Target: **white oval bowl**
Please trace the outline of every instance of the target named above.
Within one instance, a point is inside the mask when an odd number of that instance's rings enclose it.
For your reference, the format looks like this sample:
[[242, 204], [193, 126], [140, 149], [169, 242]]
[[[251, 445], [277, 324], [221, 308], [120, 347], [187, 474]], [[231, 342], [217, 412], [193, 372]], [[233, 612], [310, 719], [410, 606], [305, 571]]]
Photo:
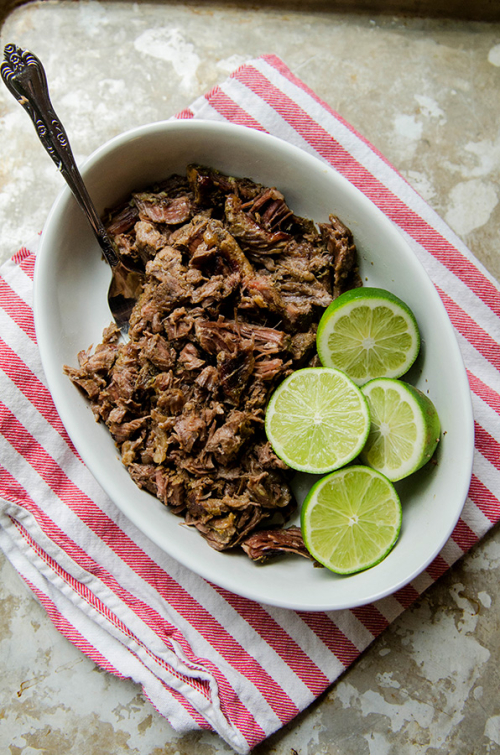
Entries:
[[[280, 189], [295, 213], [322, 222], [333, 212], [352, 230], [357, 247], [363, 284], [389, 289], [414, 310], [422, 336], [422, 352], [407, 379], [426, 392], [436, 405], [444, 431], [436, 461], [397, 485], [403, 503], [403, 526], [398, 544], [385, 560], [372, 569], [347, 577], [337, 576], [299, 557], [281, 557], [262, 566], [252, 562], [242, 552], [220, 553], [213, 550], [196, 530], [187, 527], [153, 496], [137, 488], [118, 457], [117, 449], [105, 426], [96, 423], [87, 402], [62, 371], [65, 364], [76, 365], [78, 351], [100, 342], [102, 330], [112, 320], [106, 300], [110, 276], [88, 224], [66, 186], [55, 202], [44, 227], [35, 272], [34, 307], [36, 332], [45, 374], [58, 411], [72, 441], [87, 466], [117, 507], [148, 537], [174, 559], [211, 582], [230, 591], [265, 604], [306, 611], [335, 610], [367, 604], [397, 591], [419, 575], [437, 556], [450, 535], [460, 515], [470, 484], [474, 441], [470, 392], [459, 348], [448, 315], [430, 279], [397, 228], [364, 195], [333, 169], [288, 143], [249, 128], [208, 121], [171, 121], [150, 124], [125, 133], [102, 146], [86, 161], [81, 171], [99, 212], [127, 198], [133, 190], [139, 190], [174, 173], [184, 173], [187, 163], [201, 163], [239, 177], [244, 176]], [[314, 478], [299, 474], [294, 483], [297, 499], [301, 503]]]

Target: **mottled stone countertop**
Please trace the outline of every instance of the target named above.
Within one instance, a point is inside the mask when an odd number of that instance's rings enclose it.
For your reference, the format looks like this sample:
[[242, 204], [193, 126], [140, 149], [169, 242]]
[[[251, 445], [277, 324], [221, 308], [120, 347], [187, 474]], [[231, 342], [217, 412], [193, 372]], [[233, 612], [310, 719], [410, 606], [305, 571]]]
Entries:
[[[500, 279], [500, 25], [462, 21], [338, 14], [331, 10], [311, 11], [305, 1], [301, 10], [206, 2], [116, 2], [48, 0], [18, 7], [7, 16], [1, 31], [2, 45], [12, 41], [35, 52], [45, 62], [55, 108], [64, 123], [79, 162], [108, 138], [130, 127], [171, 116], [225, 77], [236, 65], [262, 53], [274, 53], [384, 154], [462, 238], [493, 275]], [[254, 752], [281, 755], [420, 755], [440, 752], [460, 755], [500, 753], [500, 532], [497, 528], [389, 628], [316, 704]], [[136, 685], [100, 671], [56, 631], [17, 573], [0, 557], [0, 752], [10, 755], [122, 755], [188, 755], [232, 752], [213, 734], [177, 735], [146, 701]], [[0, 261], [5, 260], [40, 230], [63, 180], [39, 144], [30, 120], [5, 89], [0, 88]]]

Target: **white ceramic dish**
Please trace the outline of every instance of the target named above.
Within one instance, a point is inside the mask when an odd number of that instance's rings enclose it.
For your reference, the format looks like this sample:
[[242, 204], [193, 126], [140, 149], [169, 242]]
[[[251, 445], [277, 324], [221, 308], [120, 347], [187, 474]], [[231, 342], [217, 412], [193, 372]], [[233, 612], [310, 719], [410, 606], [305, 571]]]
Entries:
[[[395, 592], [416, 577], [438, 554], [456, 524], [466, 498], [471, 474], [473, 447], [473, 424], [469, 387], [452, 326], [432, 283], [401, 235], [383, 214], [342, 176], [296, 147], [251, 129], [212, 122], [176, 121], [152, 124], [121, 135], [97, 150], [81, 169], [99, 212], [128, 196], [132, 192], [176, 172], [184, 172], [187, 164], [194, 161], [280, 188], [295, 212], [322, 222], [333, 211], [352, 229], [358, 249], [362, 277], [366, 284], [388, 288], [406, 301], [416, 314], [423, 340], [422, 351], [409, 380], [428, 393], [438, 408], [444, 433], [436, 465], [432, 464], [398, 485], [403, 501], [404, 518], [400, 540], [389, 556], [372, 570], [341, 578], [298, 557], [286, 557], [258, 566], [241, 553], [218, 553], [210, 548], [196, 530], [184, 526], [158, 500], [135, 486], [119, 459], [113, 442], [105, 427], [96, 423], [85, 399], [63, 373], [63, 364], [76, 365], [77, 351], [99, 342], [102, 330], [111, 320], [106, 298], [110, 275], [88, 226], [69, 190], [65, 187], [52, 208], [44, 229], [35, 274], [35, 324], [43, 365], [55, 405], [79, 453], [104, 490], [131, 521], [169, 555], [208, 580], [231, 591], [263, 603], [300, 610], [334, 610], [366, 604]], [[300, 503], [312, 481], [308, 476], [298, 476], [295, 488]]]

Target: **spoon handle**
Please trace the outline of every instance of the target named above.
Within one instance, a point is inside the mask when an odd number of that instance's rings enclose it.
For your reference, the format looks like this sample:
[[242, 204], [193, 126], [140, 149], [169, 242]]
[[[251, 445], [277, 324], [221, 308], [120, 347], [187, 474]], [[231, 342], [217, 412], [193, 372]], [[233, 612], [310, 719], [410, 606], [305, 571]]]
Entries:
[[4, 60], [0, 67], [0, 74], [5, 84], [14, 97], [29, 114], [33, 122], [40, 141], [62, 174], [81, 208], [87, 217], [108, 263], [113, 267], [118, 263], [118, 257], [90, 197], [79, 171], [64, 128], [55, 112], [50, 99], [45, 71], [41, 62], [34, 54], [13, 44], [7, 44], [4, 49]]

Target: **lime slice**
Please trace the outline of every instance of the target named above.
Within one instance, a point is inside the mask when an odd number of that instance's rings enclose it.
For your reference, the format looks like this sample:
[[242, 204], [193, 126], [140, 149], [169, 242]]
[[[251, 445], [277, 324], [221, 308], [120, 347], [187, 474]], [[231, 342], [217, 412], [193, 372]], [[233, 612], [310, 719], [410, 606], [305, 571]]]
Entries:
[[383, 289], [364, 287], [346, 292], [332, 302], [321, 317], [317, 333], [317, 348], [322, 365], [343, 370], [359, 386], [376, 377], [398, 378], [407, 372], [417, 357], [420, 346], [420, 337], [416, 320], [410, 308], [396, 296]]
[[440, 422], [435, 406], [427, 396], [415, 387], [398, 380], [380, 378], [373, 380], [364, 385], [362, 390], [369, 403], [372, 423], [369, 436], [360, 458], [367, 464], [381, 472], [391, 480], [396, 481], [408, 476], [420, 468], [431, 459], [440, 439]]
[[268, 438], [276, 454], [292, 468], [301, 471], [320, 474], [339, 468], [353, 459], [359, 454], [366, 441], [370, 427], [370, 416], [366, 400], [358, 387], [343, 373], [338, 370], [320, 367], [300, 369], [291, 374], [280, 384], [271, 397], [266, 412], [265, 427]]
[[396, 543], [401, 528], [402, 512], [400, 500], [391, 482], [377, 471], [365, 466], [350, 466], [323, 477], [313, 486], [303, 504], [301, 515], [301, 525], [304, 542], [313, 557], [330, 570], [340, 574], [350, 574], [370, 568], [384, 559]]

